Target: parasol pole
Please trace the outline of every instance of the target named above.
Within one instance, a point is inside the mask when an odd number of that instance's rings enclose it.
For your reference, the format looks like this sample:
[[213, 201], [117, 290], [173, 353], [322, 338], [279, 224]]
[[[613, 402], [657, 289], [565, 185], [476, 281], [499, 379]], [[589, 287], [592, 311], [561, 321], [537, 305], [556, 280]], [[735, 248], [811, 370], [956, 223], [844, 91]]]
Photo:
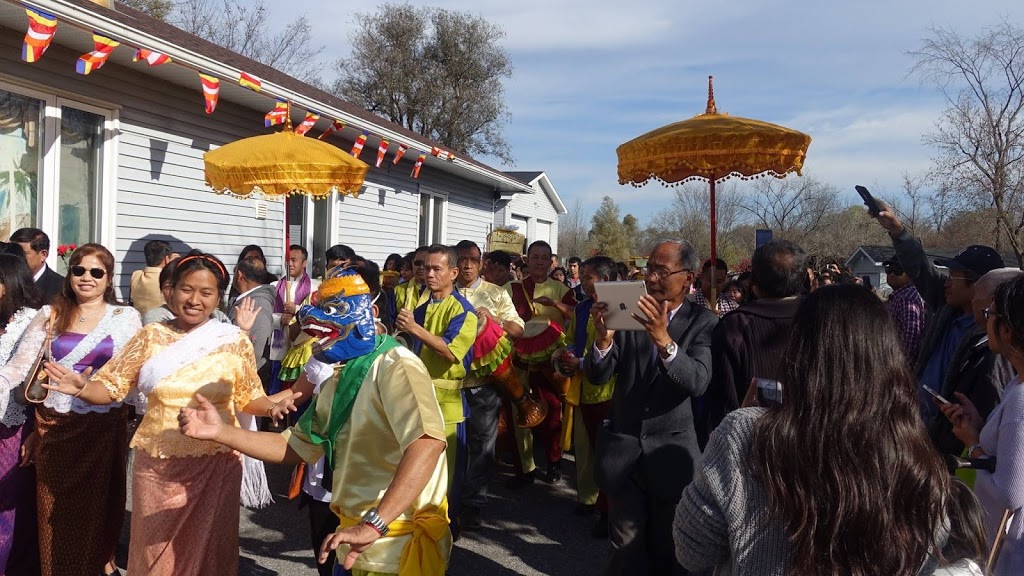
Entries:
[[717, 288], [715, 280], [717, 276], [717, 252], [716, 248], [717, 236], [717, 214], [716, 191], [716, 182], [714, 176], [709, 179], [710, 201], [710, 250], [711, 272], [712, 276], [710, 300], [711, 310], [717, 314], [718, 313], [717, 294]]
[[[285, 208], [284, 211], [284, 231], [283, 274], [285, 285], [285, 304], [291, 303], [292, 299], [290, 289], [290, 272], [288, 262], [290, 256], [289, 227], [289, 209], [288, 200], [290, 196], [286, 195], [284, 199]], [[290, 100], [288, 100], [286, 107], [285, 124], [284, 131], [292, 131], [292, 125], [290, 111]]]

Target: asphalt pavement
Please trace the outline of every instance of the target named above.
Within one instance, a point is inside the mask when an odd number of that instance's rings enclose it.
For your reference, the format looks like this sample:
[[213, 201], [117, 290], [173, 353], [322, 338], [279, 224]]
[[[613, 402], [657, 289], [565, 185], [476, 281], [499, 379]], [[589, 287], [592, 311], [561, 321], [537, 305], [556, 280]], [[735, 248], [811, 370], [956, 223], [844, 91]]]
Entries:
[[[599, 574], [607, 556], [608, 542], [589, 536], [597, 516], [582, 517], [575, 514], [575, 477], [571, 455], [562, 461], [563, 479], [552, 486], [539, 481], [521, 490], [511, 491], [504, 488], [504, 481], [512, 475], [512, 466], [499, 464], [491, 488], [491, 501], [481, 516], [483, 526], [479, 531], [465, 532], [452, 551], [448, 576], [586, 575]], [[240, 527], [240, 576], [315, 575], [306, 510], [298, 510], [298, 500], [288, 501], [285, 495], [291, 470], [282, 466], [268, 465], [268, 477], [276, 502], [263, 510], [242, 509]], [[119, 566], [126, 566], [131, 494], [118, 559]]]

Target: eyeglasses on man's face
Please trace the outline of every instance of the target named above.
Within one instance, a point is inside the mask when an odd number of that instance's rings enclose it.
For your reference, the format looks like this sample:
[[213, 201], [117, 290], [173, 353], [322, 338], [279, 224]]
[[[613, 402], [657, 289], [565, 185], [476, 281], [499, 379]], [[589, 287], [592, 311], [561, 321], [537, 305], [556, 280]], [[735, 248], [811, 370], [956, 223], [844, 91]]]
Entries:
[[668, 270], [667, 268], [658, 267], [648, 268], [646, 275], [647, 277], [653, 280], [662, 280], [679, 273], [686, 272], [691, 272], [691, 270], [685, 268], [673, 271]]

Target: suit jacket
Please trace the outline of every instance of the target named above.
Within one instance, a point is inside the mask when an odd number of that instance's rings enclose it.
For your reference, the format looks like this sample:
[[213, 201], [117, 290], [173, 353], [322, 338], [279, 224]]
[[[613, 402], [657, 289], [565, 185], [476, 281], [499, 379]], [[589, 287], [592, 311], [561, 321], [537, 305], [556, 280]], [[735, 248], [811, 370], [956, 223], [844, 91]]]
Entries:
[[42, 294], [44, 300], [44, 304], [50, 304], [55, 296], [61, 292], [64, 284], [65, 278], [51, 269], [47, 266], [43, 274], [35, 284]]
[[596, 384], [604, 384], [615, 374], [616, 384], [609, 415], [610, 424], [598, 431], [596, 477], [599, 485], [610, 494], [616, 493], [632, 478], [661, 499], [677, 502], [684, 488], [692, 480], [700, 456], [691, 407], [691, 399], [704, 393], [711, 379], [712, 362], [711, 349], [712, 332], [719, 318], [707, 309], [685, 301], [669, 323], [668, 332], [678, 346], [676, 356], [667, 365], [659, 358], [651, 361], [656, 349], [645, 331], [616, 331], [611, 348], [600, 361], [593, 352], [585, 357], [584, 368], [587, 379]]

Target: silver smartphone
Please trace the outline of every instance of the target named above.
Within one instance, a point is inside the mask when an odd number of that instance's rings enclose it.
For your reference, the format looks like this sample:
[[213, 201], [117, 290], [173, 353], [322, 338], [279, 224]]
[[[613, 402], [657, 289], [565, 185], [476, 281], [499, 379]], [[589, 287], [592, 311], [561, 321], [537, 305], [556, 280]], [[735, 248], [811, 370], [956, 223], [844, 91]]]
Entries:
[[926, 385], [922, 386], [924, 390], [930, 394], [939, 401], [944, 404], [951, 404], [951, 402], [946, 399], [933, 389]]
[[759, 406], [768, 408], [772, 407], [781, 406], [783, 397], [782, 384], [776, 380], [759, 378], [755, 378], [757, 389], [757, 398]]

